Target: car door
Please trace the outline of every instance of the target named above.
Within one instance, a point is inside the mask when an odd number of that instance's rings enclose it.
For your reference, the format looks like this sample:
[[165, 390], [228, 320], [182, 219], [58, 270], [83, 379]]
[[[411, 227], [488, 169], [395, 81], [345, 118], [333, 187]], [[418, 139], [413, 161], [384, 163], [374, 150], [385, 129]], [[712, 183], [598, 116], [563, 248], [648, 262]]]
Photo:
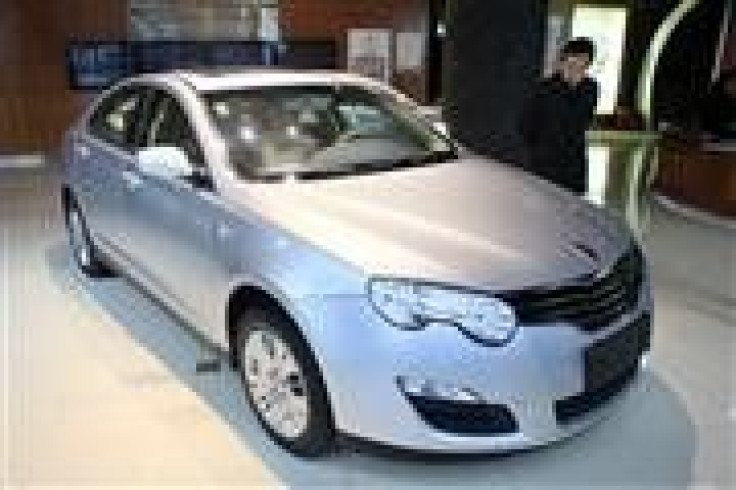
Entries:
[[223, 277], [214, 251], [215, 227], [219, 211], [218, 202], [199, 136], [180, 100], [168, 91], [156, 88], [147, 130], [143, 134], [142, 146], [146, 148], [177, 147], [185, 153], [191, 165], [191, 175], [197, 178], [171, 178], [149, 172], [138, 172], [139, 183], [135, 192], [130, 194], [131, 233], [128, 238], [137, 263], [143, 268], [151, 283], [188, 319], [201, 320], [211, 317], [208, 310], [213, 302], [211, 285]]
[[73, 146], [75, 159], [83, 171], [74, 191], [76, 193], [95, 238], [104, 246], [124, 255], [123, 244], [126, 232], [124, 222], [127, 211], [127, 188], [126, 175], [134, 166], [137, 124], [142, 119], [146, 94], [144, 88], [134, 85], [128, 85], [115, 90], [102, 100], [93, 111], [86, 125], [86, 130], [76, 134]]

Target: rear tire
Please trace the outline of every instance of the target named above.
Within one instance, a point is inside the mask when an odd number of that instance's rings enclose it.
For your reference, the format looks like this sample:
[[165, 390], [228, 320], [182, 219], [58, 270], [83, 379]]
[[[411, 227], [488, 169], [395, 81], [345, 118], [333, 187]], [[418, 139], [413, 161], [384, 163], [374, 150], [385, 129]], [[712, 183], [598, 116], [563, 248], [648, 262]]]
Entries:
[[66, 206], [65, 212], [66, 224], [72, 255], [77, 266], [84, 275], [91, 278], [97, 278], [108, 277], [112, 275], [111, 271], [101, 258], [100, 254], [92, 241], [83, 215], [80, 208], [74, 201], [70, 201]]
[[314, 356], [292, 322], [283, 314], [265, 309], [246, 310], [239, 320], [236, 345], [239, 368], [246, 397], [253, 411], [263, 428], [276, 443], [294, 455], [310, 458], [327, 455], [336, 449], [336, 433], [327, 392]]

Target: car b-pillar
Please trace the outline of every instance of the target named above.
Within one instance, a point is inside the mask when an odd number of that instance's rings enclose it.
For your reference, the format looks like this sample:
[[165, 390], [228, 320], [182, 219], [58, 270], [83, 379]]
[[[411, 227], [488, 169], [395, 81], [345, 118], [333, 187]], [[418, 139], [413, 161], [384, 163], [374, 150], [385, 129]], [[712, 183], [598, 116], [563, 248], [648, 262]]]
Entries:
[[520, 144], [516, 129], [516, 122], [523, 103], [532, 85], [540, 75], [543, 62], [547, 12], [547, 0], [452, 0], [447, 2], [447, 33], [444, 63], [444, 104], [445, 116], [453, 133], [465, 146], [480, 154], [508, 161], [517, 161], [520, 155]]

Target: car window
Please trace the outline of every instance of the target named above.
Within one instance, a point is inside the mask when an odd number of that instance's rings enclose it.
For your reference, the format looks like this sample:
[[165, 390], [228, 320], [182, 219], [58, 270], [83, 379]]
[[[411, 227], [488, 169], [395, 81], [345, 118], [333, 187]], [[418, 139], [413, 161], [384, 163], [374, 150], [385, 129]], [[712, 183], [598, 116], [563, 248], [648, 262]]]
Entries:
[[238, 174], [246, 178], [255, 174], [309, 173], [336, 174], [364, 171], [369, 168], [386, 170], [413, 165], [437, 163], [453, 157], [454, 148], [449, 140], [439, 134], [410, 107], [391, 94], [367, 90], [361, 87], [313, 86], [270, 87], [231, 91], [217, 91], [203, 94], [216, 126], [228, 145], [231, 164]]
[[395, 132], [400, 130], [397, 119], [385, 108], [369, 98], [375, 99], [375, 95], [357, 91], [346, 91], [349, 96], [340, 101], [336, 108], [345, 126], [345, 130], [360, 134], [385, 133]]
[[205, 167], [204, 155], [195, 132], [186, 113], [179, 102], [173, 96], [161, 91], [157, 91], [153, 105], [152, 116], [148, 129], [143, 137], [144, 145], [148, 147], [163, 146], [171, 146], [178, 147], [186, 153], [193, 166], [200, 167]]
[[385, 117], [377, 108], [363, 105], [339, 105], [337, 109], [348, 126], [355, 130], [363, 132], [377, 132], [386, 131], [389, 126], [390, 120]]
[[129, 151], [135, 146], [135, 124], [141, 115], [142, 104], [145, 94], [145, 90], [137, 87], [125, 87], [116, 92], [111, 94], [103, 100], [90, 118], [89, 129], [90, 134], [118, 148]]

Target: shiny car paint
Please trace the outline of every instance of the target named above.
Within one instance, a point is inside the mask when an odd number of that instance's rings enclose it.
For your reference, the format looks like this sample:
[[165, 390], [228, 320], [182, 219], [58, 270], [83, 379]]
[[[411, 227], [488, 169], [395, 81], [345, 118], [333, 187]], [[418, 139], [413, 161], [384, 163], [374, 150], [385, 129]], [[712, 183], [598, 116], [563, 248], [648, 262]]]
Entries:
[[[298, 326], [317, 359], [328, 390], [337, 428], [348, 434], [408, 448], [444, 451], [500, 451], [539, 445], [571, 435], [602, 415], [599, 409], [572, 425], [561, 426], [553, 419], [552, 402], [583, 390], [582, 351], [653, 309], [647, 278], [635, 308], [610, 325], [592, 334], [565, 323], [520, 326], [518, 336], [507, 346], [492, 348], [475, 343], [450, 326], [433, 325], [423, 330], [407, 331], [388, 324], [372, 307], [366, 289], [372, 277], [401, 277], [463, 287], [488, 293], [562, 282], [609, 267], [630, 247], [633, 239], [624, 225], [611, 214], [509, 165], [469, 155], [443, 163], [365, 175], [323, 180], [248, 181], [237, 178], [229, 167], [227, 150], [198, 94], [202, 90], [309, 84], [350, 84], [402, 96], [379, 84], [353, 75], [299, 72], [257, 72], [222, 75], [187, 73], [148, 75], [123, 82], [100, 97], [99, 101], [125, 85], [157, 87], [173, 95], [182, 104], [203, 149], [214, 189], [195, 188], [187, 182], [157, 178], [137, 171], [134, 153], [111, 146], [86, 131], [94, 105], [67, 134], [65, 182], [85, 214], [94, 242], [109, 259], [217, 346], [228, 350], [227, 307], [234, 292], [243, 287], [257, 288], [274, 298]], [[442, 433], [423, 423], [397, 388], [395, 378], [406, 374], [470, 387], [489, 401], [509, 405], [520, 422], [519, 433], [500, 437], [470, 437]], [[578, 251], [576, 243], [593, 252], [594, 260]]]

